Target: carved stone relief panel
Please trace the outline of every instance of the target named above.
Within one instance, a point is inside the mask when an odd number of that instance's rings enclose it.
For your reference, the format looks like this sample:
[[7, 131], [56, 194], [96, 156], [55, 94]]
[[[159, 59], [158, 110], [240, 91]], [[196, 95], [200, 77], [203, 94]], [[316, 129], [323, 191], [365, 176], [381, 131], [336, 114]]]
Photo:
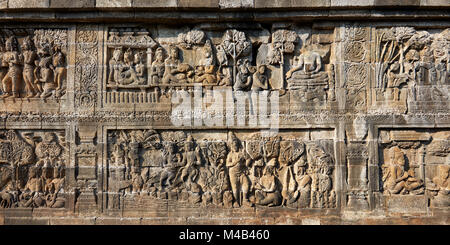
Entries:
[[233, 91], [255, 92], [276, 90], [280, 92], [281, 98], [289, 107], [289, 99], [295, 110], [311, 110], [328, 108], [331, 102], [335, 101], [335, 74], [333, 53], [333, 31], [311, 32], [311, 28], [288, 25], [284, 28], [275, 28], [269, 31], [258, 24], [231, 28], [213, 24], [209, 25], [200, 25], [189, 29], [159, 26], [137, 27], [108, 27], [105, 36], [104, 49], [105, 53], [102, 86], [102, 99], [104, 106], [110, 107], [116, 104], [134, 104], [145, 109], [145, 104], [160, 103], [170, 103], [172, 92], [180, 90], [192, 92], [194, 86], [200, 86], [205, 90], [216, 88], [229, 89]]
[[432, 199], [432, 205], [437, 206], [448, 206], [448, 187], [446, 185], [448, 177], [448, 171], [450, 152], [449, 148], [450, 132], [447, 130], [384, 130], [380, 131], [380, 152], [381, 190], [385, 196], [422, 196]]
[[68, 48], [68, 29], [58, 28], [3, 28], [0, 31], [0, 54], [1, 58], [0, 73], [0, 103], [5, 111], [23, 110], [26, 111], [38, 111], [40, 106], [46, 105], [47, 110], [59, 110], [59, 104], [67, 100], [66, 89], [67, 91]]
[[223, 207], [282, 206], [297, 208], [336, 208], [335, 162], [333, 141], [331, 137], [333, 130], [314, 131], [302, 130], [283, 131], [276, 137], [261, 137], [259, 132], [237, 131], [195, 131], [189, 132], [173, 130], [108, 130], [107, 162], [108, 174], [108, 209], [127, 208], [127, 199], [132, 199], [136, 203], [144, 200], [148, 203], [154, 203], [161, 200], [194, 206], [198, 205]]
[[67, 189], [65, 185], [66, 176], [65, 171], [68, 164], [68, 146], [64, 130], [0, 130], [0, 173], [1, 177], [0, 188], [1, 197], [0, 204], [2, 208], [13, 208], [17, 207], [30, 208], [62, 208], [66, 207], [67, 201]]
[[410, 105], [412, 111], [442, 111], [442, 108], [448, 107], [449, 79], [449, 66], [450, 34], [449, 29], [421, 29], [404, 26], [399, 27], [379, 28], [373, 28], [374, 41], [374, 84], [372, 92], [373, 98], [373, 109], [379, 111], [381, 107], [385, 111], [392, 111], [405, 113]]

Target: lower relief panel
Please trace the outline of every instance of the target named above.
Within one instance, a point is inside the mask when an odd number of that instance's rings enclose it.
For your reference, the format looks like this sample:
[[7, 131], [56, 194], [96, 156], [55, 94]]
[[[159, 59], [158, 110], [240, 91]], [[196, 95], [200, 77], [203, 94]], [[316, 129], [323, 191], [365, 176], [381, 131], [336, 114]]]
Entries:
[[208, 131], [204, 130], [184, 131], [147, 129], [149, 130], [107, 130], [107, 156], [106, 163], [107, 169], [106, 200], [107, 210], [111, 210], [161, 212], [170, 212], [171, 208], [182, 208], [195, 209], [202, 213], [202, 207], [221, 208], [247, 208], [263, 206], [273, 207], [282, 206], [287, 208], [332, 209], [336, 208], [334, 139], [334, 130], [297, 130], [281, 131], [274, 137], [261, 137], [260, 131], [235, 130], [231, 131], [223, 130]]
[[384, 130], [380, 131], [380, 188], [385, 204], [389, 211], [397, 212], [426, 211], [427, 207], [436, 208], [448, 208], [450, 204], [449, 194], [450, 186], [449, 178], [450, 164], [450, 132], [448, 129], [438, 130], [423, 129], [409, 130], [399, 130]]
[[65, 191], [66, 168], [68, 164], [68, 147], [65, 136], [65, 130], [0, 130], [0, 207], [5, 208], [40, 209], [43, 208], [65, 208], [67, 203], [67, 194]]

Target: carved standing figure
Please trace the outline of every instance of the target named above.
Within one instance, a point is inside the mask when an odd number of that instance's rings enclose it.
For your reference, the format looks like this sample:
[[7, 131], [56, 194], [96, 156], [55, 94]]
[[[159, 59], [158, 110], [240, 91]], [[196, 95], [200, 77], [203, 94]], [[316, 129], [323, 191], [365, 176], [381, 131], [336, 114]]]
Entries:
[[123, 62], [123, 53], [122, 48], [115, 48], [113, 52], [112, 58], [109, 61], [109, 72], [108, 83], [112, 85], [114, 85], [120, 81], [121, 79], [121, 73], [124, 65]]
[[19, 91], [21, 84], [21, 76], [22, 72], [21, 67], [21, 63], [18, 50], [18, 42], [16, 37], [12, 36], [7, 39], [5, 44], [6, 52], [3, 54], [2, 61], [8, 64], [8, 71], [2, 80], [3, 89], [4, 93], [3, 97], [8, 97], [12, 96], [18, 99], [19, 95]]
[[152, 79], [152, 83], [153, 85], [157, 85], [161, 83], [165, 72], [165, 68], [164, 57], [163, 49], [160, 47], [158, 47], [155, 54], [155, 59], [152, 63], [151, 73]]
[[55, 73], [54, 76], [55, 81], [54, 82], [56, 86], [56, 93], [57, 97], [59, 97], [63, 95], [63, 89], [64, 87], [63, 82], [66, 76], [67, 71], [65, 55], [63, 53], [61, 49], [61, 46], [57, 45], [54, 46], [53, 63]]
[[35, 61], [37, 59], [37, 55], [35, 51], [33, 49], [34, 47], [32, 39], [28, 36], [24, 39], [22, 46], [22, 53], [24, 62], [23, 73], [23, 77], [25, 84], [25, 90], [27, 94], [27, 98], [35, 97], [40, 95], [40, 93], [39, 89], [35, 83], [34, 77], [34, 73]]
[[[250, 165], [250, 158], [245, 156], [245, 154], [242, 150], [242, 145], [241, 147], [240, 140], [233, 134], [235, 133], [229, 132], [230, 147], [229, 145], [231, 151], [228, 154], [226, 161], [226, 165], [228, 169], [229, 176], [235, 204], [239, 206], [243, 204], [247, 206], [252, 206], [248, 196], [250, 189], [250, 181], [247, 175], [248, 168]], [[241, 204], [241, 191], [242, 195], [243, 202]]]
[[35, 83], [39, 84], [37, 85], [41, 93], [40, 98], [46, 98], [50, 96], [56, 87], [53, 70], [52, 69], [53, 65], [52, 64], [52, 56], [50, 56], [50, 47], [48, 43], [44, 43], [38, 51], [38, 56], [39, 54], [40, 59], [36, 68], [34, 72], [35, 78]]

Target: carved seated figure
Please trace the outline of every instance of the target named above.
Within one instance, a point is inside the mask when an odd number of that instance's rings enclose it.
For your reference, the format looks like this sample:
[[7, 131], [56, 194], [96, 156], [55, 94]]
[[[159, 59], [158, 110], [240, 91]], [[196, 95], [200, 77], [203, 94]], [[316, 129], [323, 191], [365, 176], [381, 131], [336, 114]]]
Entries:
[[36, 81], [34, 82], [38, 84], [39, 91], [43, 91], [39, 97], [44, 98], [50, 97], [57, 87], [55, 82], [54, 75], [52, 68], [52, 58], [50, 55], [50, 46], [44, 45], [38, 52], [40, 59], [37, 66], [35, 70], [35, 77]]
[[162, 81], [162, 84], [171, 84], [184, 83], [188, 83], [188, 78], [191, 78], [194, 74], [192, 68], [187, 64], [181, 63], [179, 57], [179, 49], [175, 46], [170, 46], [169, 51], [170, 49], [169, 56], [165, 61], [165, 69]]
[[125, 52], [124, 57], [124, 65], [123, 69], [120, 69], [121, 75], [119, 81], [115, 81], [122, 85], [138, 84], [138, 85], [146, 83], [145, 82], [145, 67], [142, 62], [142, 55], [138, 53], [133, 57], [133, 53], [130, 48]]
[[428, 178], [427, 181], [427, 190], [431, 193], [433, 197], [431, 201], [431, 205], [438, 207], [448, 207], [450, 204], [450, 195], [449, 197], [450, 189], [450, 183], [449, 179], [450, 171], [450, 165], [440, 165], [438, 169], [438, 175], [434, 177], [431, 182]]
[[423, 184], [421, 180], [415, 178], [414, 170], [405, 171], [404, 167], [405, 165], [405, 157], [403, 152], [396, 146], [391, 149], [390, 154], [390, 164], [387, 166], [383, 166], [384, 170], [382, 179], [384, 183], [383, 187], [385, 194], [405, 194], [409, 193], [414, 194], [423, 194]]
[[305, 47], [306, 51], [301, 54], [300, 55], [297, 60], [297, 64], [286, 73], [287, 84], [287, 88], [291, 90], [300, 90], [303, 102], [307, 102], [316, 98], [326, 98], [325, 90], [329, 88], [328, 87], [329, 79], [328, 72], [320, 70], [323, 68], [322, 61], [320, 54], [314, 51], [310, 50], [309, 51], [310, 47]]
[[43, 185], [42, 180], [39, 175], [38, 172], [39, 171], [38, 167], [31, 167], [29, 171], [29, 177], [27, 182], [19, 197], [19, 200], [20, 206], [25, 207], [36, 207], [43, 206], [44, 204], [44, 196], [42, 191], [43, 189]]
[[213, 85], [217, 84], [217, 78], [215, 74], [214, 73], [215, 67], [214, 65], [210, 65], [208, 66], [201, 66], [197, 67], [195, 79], [196, 84], [197, 83], [202, 83], [208, 85]]
[[252, 75], [249, 69], [249, 60], [247, 59], [242, 59], [237, 62], [238, 67], [238, 71], [236, 75], [235, 81], [233, 86], [233, 90], [238, 91], [245, 91], [249, 89], [249, 88], [252, 84]]
[[263, 175], [256, 184], [255, 196], [256, 200], [256, 204], [262, 205], [273, 206], [277, 206], [281, 204], [281, 195], [278, 186], [278, 181], [274, 174], [275, 165], [274, 164], [275, 161], [270, 161], [265, 168]]
[[402, 85], [407, 83], [408, 77], [408, 75], [403, 73], [404, 74], [400, 74], [400, 65], [398, 62], [394, 62], [390, 67], [387, 73], [387, 89], [392, 90], [393, 96], [393, 100], [397, 102], [400, 98], [400, 90], [399, 90]]
[[259, 66], [258, 66], [257, 70], [253, 75], [252, 91], [257, 91], [268, 90], [269, 88], [269, 82], [267, 76], [265, 75], [266, 67], [265, 65], [261, 65]]

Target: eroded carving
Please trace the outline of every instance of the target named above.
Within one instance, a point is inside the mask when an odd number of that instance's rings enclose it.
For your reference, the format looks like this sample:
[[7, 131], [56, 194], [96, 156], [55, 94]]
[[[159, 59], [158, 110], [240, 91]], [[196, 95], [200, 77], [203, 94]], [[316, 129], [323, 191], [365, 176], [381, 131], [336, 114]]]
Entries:
[[66, 59], [67, 53], [67, 31], [60, 29], [41, 29], [29, 30], [13, 29], [15, 30], [4, 29], [2, 32], [6, 34], [7, 38], [2, 35], [0, 44], [2, 68], [0, 74], [2, 98], [46, 98], [50, 97], [55, 98], [60, 98], [64, 95], [67, 86], [66, 81], [66, 76], [67, 63]]
[[305, 208], [336, 208], [336, 196], [333, 185], [333, 174], [334, 160], [321, 144], [314, 142], [305, 143], [300, 139], [289, 137], [262, 138], [255, 134], [248, 135], [242, 140], [234, 132], [222, 133], [219, 139], [199, 133], [185, 133], [181, 131], [131, 130], [119, 130], [109, 131], [108, 136], [111, 143], [108, 147], [109, 161], [109, 192], [111, 196], [109, 204], [112, 208], [120, 208], [126, 195], [149, 195], [154, 198], [176, 200], [193, 204], [212, 205], [227, 207], [250, 207], [255, 205], [270, 206], [277, 206], [281, 205]]
[[64, 190], [65, 178], [65, 170], [68, 151], [65, 139], [64, 131], [19, 131], [9, 130], [7, 131], [0, 131], [0, 147], [1, 151], [0, 156], [0, 169], [1, 181], [0, 186], [1, 192], [1, 207], [5, 208], [24, 207], [33, 207], [64, 208], [66, 203], [66, 195]]

